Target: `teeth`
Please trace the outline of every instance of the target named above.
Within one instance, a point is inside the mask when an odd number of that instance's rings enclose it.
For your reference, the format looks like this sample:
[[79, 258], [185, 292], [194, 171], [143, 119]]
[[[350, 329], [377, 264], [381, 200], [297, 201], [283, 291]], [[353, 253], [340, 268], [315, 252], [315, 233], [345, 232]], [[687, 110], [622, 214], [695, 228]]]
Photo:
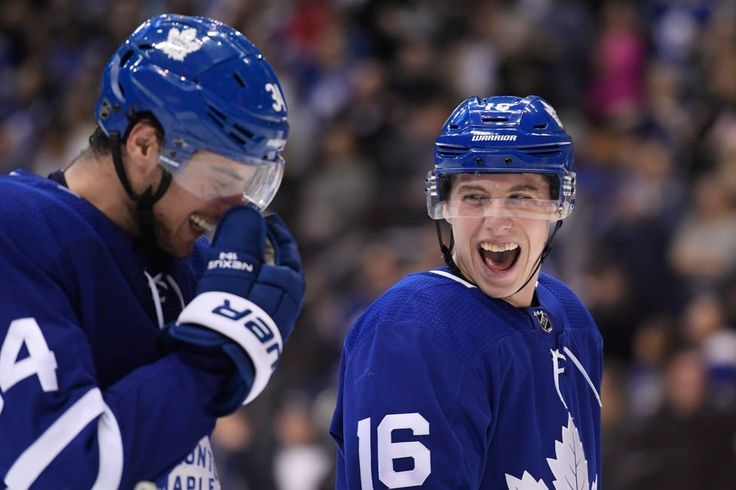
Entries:
[[516, 249], [520, 246], [516, 243], [509, 242], [505, 243], [499, 243], [481, 242], [480, 246], [484, 251], [493, 252], [502, 252], [511, 251]]
[[202, 216], [197, 214], [191, 214], [189, 218], [190, 223], [194, 225], [195, 229], [199, 231], [205, 233], [209, 233], [215, 230], [215, 224], [210, 222]]

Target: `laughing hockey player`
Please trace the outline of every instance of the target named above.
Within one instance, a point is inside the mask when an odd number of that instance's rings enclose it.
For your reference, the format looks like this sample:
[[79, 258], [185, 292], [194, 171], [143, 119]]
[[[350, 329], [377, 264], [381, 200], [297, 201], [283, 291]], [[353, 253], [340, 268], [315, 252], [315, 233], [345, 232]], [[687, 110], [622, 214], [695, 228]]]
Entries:
[[573, 209], [575, 197], [572, 142], [553, 109], [538, 96], [468, 98], [450, 115], [435, 143], [435, 167], [428, 176], [426, 191], [429, 217], [450, 223], [452, 231], [448, 247], [440, 242], [447, 267], [407, 276], [376, 301], [358, 320], [345, 340], [340, 370], [338, 399], [331, 430], [337, 445], [337, 488], [369, 490], [411, 488], [444, 489], [595, 489], [600, 481], [600, 388], [602, 365], [602, 339], [587, 310], [563, 283], [539, 271], [557, 229]]
[[[0, 487], [14, 489], [132, 489], [141, 481], [157, 481], [160, 488], [219, 488], [207, 437], [217, 418], [252, 400], [264, 389], [296, 319], [304, 292], [302, 269], [295, 242], [279, 217], [261, 215], [279, 188], [284, 164], [281, 153], [288, 131], [286, 107], [276, 75], [256, 47], [235, 29], [207, 18], [165, 15], [142, 24], [113, 56], [105, 70], [96, 114], [98, 125], [87, 150], [67, 169], [46, 179], [18, 171], [0, 180]], [[211, 246], [202, 235], [217, 226]], [[274, 259], [265, 260], [267, 243]]]

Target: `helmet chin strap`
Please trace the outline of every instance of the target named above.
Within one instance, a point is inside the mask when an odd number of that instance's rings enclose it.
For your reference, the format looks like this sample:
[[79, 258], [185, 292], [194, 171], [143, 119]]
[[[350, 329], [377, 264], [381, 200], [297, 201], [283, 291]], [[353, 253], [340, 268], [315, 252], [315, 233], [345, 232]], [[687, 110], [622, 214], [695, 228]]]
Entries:
[[551, 252], [551, 246], [555, 235], [562, 225], [563, 221], [562, 220], [558, 220], [555, 225], [554, 230], [548, 238], [546, 242], [542, 252], [537, 259], [535, 266], [526, 281], [513, 293], [505, 298], [504, 299], [508, 298], [516, 294], [524, 288], [531, 280], [536, 274], [539, 270], [543, 261]]
[[435, 220], [436, 229], [441, 252], [442, 252], [443, 258], [446, 264], [452, 273], [466, 280], [467, 280], [455, 263], [452, 257], [452, 249], [454, 245], [454, 235], [450, 232], [450, 242], [448, 246], [443, 243], [442, 231], [441, 229], [440, 220]]
[[136, 194], [132, 189], [123, 164], [120, 138], [118, 132], [112, 132], [110, 136], [113, 162], [118, 177], [129, 198], [136, 203], [137, 215], [140, 235], [138, 240], [144, 250], [155, 255], [161, 255], [162, 253], [155, 234], [155, 219], [152, 207], [160, 200], [170, 187], [172, 179], [171, 173], [164, 169], [161, 181], [154, 192], [151, 185], [141, 194]]
[[[435, 222], [441, 251], [445, 262], [452, 273], [472, 283], [473, 281], [464, 276], [453, 260], [451, 251], [454, 244], [454, 237], [452, 233], [450, 235], [450, 241], [449, 246], [444, 244], [440, 225], [440, 220], [436, 220]], [[526, 286], [536, 274], [540, 268], [543, 261], [551, 252], [552, 248], [552, 242], [557, 232], [561, 228], [563, 221], [558, 219], [554, 229], [548, 238], [542, 251], [538, 258], [532, 271], [527, 279], [515, 292], [503, 299], [508, 298], [516, 294]]]

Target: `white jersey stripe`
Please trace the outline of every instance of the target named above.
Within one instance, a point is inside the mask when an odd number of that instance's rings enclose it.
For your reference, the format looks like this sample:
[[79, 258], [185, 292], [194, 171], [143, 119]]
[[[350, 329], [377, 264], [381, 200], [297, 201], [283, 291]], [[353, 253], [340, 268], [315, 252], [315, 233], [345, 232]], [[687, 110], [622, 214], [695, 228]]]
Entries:
[[147, 280], [154, 304], [156, 312], [157, 317], [158, 325], [160, 329], [164, 327], [164, 321], [161, 298], [154, 278], [148, 272], [144, 270], [144, 274]]
[[446, 277], [462, 284], [469, 288], [476, 288], [476, 286], [446, 271], [438, 270], [432, 270], [428, 272], [430, 272], [442, 276]]
[[[233, 341], [246, 352], [253, 364], [255, 375], [251, 389], [242, 405], [250, 402], [265, 388], [283, 349], [283, 341], [279, 330], [271, 316], [256, 304], [245, 298], [226, 292], [208, 291], [196, 296], [179, 315], [177, 322], [204, 326], [223, 335]], [[225, 308], [230, 311], [229, 315], [214, 312]], [[253, 327], [244, 328], [244, 325], [254, 324]]]
[[97, 387], [89, 391], [65, 412], [35, 441], [21, 454], [8, 471], [5, 478], [5, 485], [12, 489], [22, 489], [29, 488], [43, 471], [70, 442], [92, 421], [104, 412], [105, 407], [101, 392]]
[[105, 490], [119, 487], [123, 469], [123, 452], [122, 439], [117, 421], [113, 413], [105, 403], [104, 408], [104, 412], [98, 420], [99, 472], [95, 483], [91, 490]]
[[582, 364], [569, 349], [566, 345], [564, 350], [572, 360], [573, 362], [582, 374], [592, 390], [594, 394], [597, 399], [599, 406], [602, 407], [602, 402], [600, 396], [588, 374]]

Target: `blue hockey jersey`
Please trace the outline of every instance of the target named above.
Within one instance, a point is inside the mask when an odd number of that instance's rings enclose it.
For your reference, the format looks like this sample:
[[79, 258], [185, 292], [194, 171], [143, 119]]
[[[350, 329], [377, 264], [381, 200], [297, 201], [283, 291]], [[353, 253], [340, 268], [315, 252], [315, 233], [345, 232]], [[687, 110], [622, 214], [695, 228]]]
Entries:
[[[207, 241], [199, 242], [194, 256], [186, 260], [152, 261], [138, 251], [133, 241], [95, 207], [55, 182], [23, 172], [0, 177], [0, 435], [0, 479], [8, 488], [95, 489], [133, 488], [138, 481], [165, 478], [166, 472], [187, 458], [209, 476], [195, 488], [212, 488], [217, 482], [210, 455], [201, 459], [194, 448], [209, 451], [206, 436], [214, 427], [215, 419], [204, 410], [224, 381], [219, 377], [188, 365], [180, 353], [162, 356], [156, 348], [160, 326], [176, 318], [182, 307], [192, 299]], [[168, 480], [172, 487], [187, 488], [194, 482]]]
[[536, 288], [537, 306], [517, 309], [504, 301], [486, 296], [480, 289], [443, 269], [409, 275], [376, 301], [358, 320], [345, 340], [340, 369], [338, 400], [330, 431], [337, 444], [337, 489], [368, 490], [408, 488], [449, 489], [596, 489], [600, 481], [600, 386], [602, 370], [602, 337], [587, 311], [566, 285], [542, 273]]

